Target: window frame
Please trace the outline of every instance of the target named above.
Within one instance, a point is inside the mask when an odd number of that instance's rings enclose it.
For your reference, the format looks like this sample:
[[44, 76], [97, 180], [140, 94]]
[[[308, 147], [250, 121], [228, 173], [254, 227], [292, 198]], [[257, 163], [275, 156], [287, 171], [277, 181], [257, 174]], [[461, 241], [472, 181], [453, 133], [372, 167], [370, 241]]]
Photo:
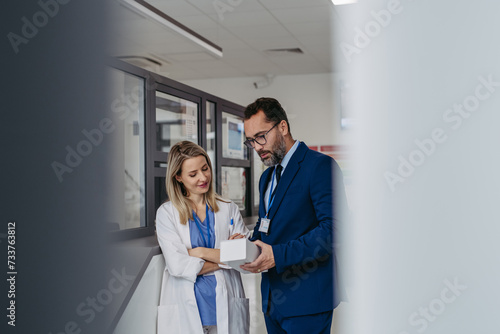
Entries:
[[156, 228], [155, 223], [156, 211], [161, 202], [160, 194], [162, 190], [155, 187], [163, 182], [167, 168], [159, 165], [165, 164], [168, 158], [168, 153], [156, 151], [156, 92], [158, 91], [197, 103], [198, 107], [198, 144], [207, 150], [207, 102], [213, 103], [215, 107], [215, 117], [213, 125], [215, 129], [215, 161], [212, 161], [216, 190], [220, 195], [222, 188], [221, 179], [222, 167], [240, 167], [245, 168], [246, 174], [245, 210], [240, 211], [243, 217], [247, 217], [257, 214], [258, 203], [254, 203], [253, 178], [253, 153], [243, 144], [247, 158], [243, 159], [223, 158], [222, 153], [222, 113], [225, 112], [240, 118], [244, 118], [244, 107], [234, 103], [184, 84], [117, 59], [113, 59], [108, 63], [110, 67], [145, 79], [144, 96], [144, 130], [145, 136], [144, 140], [145, 164], [144, 168], [145, 174], [145, 222], [147, 226], [109, 232], [113, 240], [122, 240], [145, 237], [155, 234]]

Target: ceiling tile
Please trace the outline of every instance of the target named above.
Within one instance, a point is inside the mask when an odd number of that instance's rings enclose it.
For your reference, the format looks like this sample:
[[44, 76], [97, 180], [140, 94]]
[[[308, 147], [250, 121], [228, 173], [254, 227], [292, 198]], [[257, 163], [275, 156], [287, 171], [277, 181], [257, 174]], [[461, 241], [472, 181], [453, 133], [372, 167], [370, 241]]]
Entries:
[[232, 13], [242, 12], [249, 11], [263, 10], [264, 9], [259, 1], [253, 0], [238, 0], [240, 1], [216, 0], [203, 1], [197, 0], [185, 0], [206, 14], [222, 14], [222, 18]]
[[161, 0], [146, 0], [150, 4], [174, 19], [184, 16], [198, 15], [203, 14], [197, 7], [184, 0], [167, 0], [169, 1]]
[[214, 60], [214, 56], [213, 56], [207, 52], [191, 52], [189, 53], [173, 53], [163, 54], [165, 58], [167, 58], [173, 62], [189, 63], [194, 62], [192, 63], [197, 62], [205, 60], [206, 61], [214, 61], [216, 62], [218, 60]]
[[212, 42], [222, 47], [225, 41], [226, 46], [228, 44], [241, 42], [239, 38], [229, 31], [224, 27], [220, 26], [215, 27], [217, 28], [204, 29], [202, 30], [203, 34], [203, 36]]
[[220, 24], [229, 28], [233, 27], [246, 26], [250, 26], [269, 25], [276, 24], [276, 19], [268, 11], [263, 9], [259, 11], [249, 11], [229, 13], [225, 15], [223, 20], [220, 21]]
[[305, 48], [309, 50], [310, 49], [315, 49], [319, 50], [324, 51], [328, 50], [331, 46], [333, 42], [333, 39], [328, 35], [307, 35], [309, 36], [303, 35], [305, 36], [297, 36], [296, 38], [301, 45]]
[[290, 34], [282, 25], [278, 24], [271, 25], [261, 25], [249, 27], [233, 27], [228, 30], [238, 37], [244, 40], [249, 39], [255, 39], [260, 38], [265, 39], [278, 38], [286, 36], [290, 36]]
[[304, 7], [323, 6], [328, 5], [332, 6], [331, 0], [259, 0], [260, 3], [265, 7], [269, 9], [289, 8]]
[[235, 38], [231, 40], [224, 40], [218, 41], [218, 45], [220, 45], [223, 49], [223, 50], [225, 56], [228, 51], [234, 50], [247, 49], [249, 48], [248, 44], [240, 40], [240, 39]]
[[190, 29], [200, 34], [204, 33], [204, 29], [213, 29], [218, 27], [219, 23], [208, 16], [203, 14], [195, 15], [184, 16], [178, 17], [177, 21], [186, 26]]
[[[168, 63], [158, 69], [162, 74], [178, 80], [241, 76], [258, 77], [268, 73], [276, 75], [301, 74], [328, 72], [332, 70], [331, 62], [333, 45], [331, 26], [337, 26], [342, 24], [334, 7], [329, 0], [243, 0], [239, 1], [217, 0], [146, 0], [166, 14], [200, 35], [223, 48], [223, 58], [216, 57], [194, 42], [152, 20], [137, 14], [124, 6], [116, 5], [111, 16], [113, 22], [110, 34], [109, 53], [114, 56], [124, 55], [147, 56], [161, 59]], [[304, 55], [286, 55], [274, 56], [264, 53], [267, 49], [299, 47], [304, 51]], [[213, 5], [221, 2], [227, 4], [226, 11], [221, 15], [220, 9]]]
[[318, 22], [319, 21], [330, 21], [333, 16], [333, 11], [332, 7], [327, 5], [328, 6], [308, 7], [307, 9], [301, 8], [291, 8], [275, 9], [270, 12], [277, 18], [277, 20], [285, 24], [288, 23]]
[[270, 49], [275, 49], [294, 48], [301, 47], [299, 41], [295, 38], [291, 36], [286, 36], [278, 38], [268, 38], [264, 39], [260, 38], [250, 39], [250, 38], [245, 41], [254, 48], [259, 51], [264, 51]]
[[321, 21], [317, 22], [312, 22], [294, 23], [290, 23], [284, 24], [284, 27], [295, 36], [314, 35], [322, 35], [329, 34], [331, 29], [330, 30], [330, 25], [328, 21]]

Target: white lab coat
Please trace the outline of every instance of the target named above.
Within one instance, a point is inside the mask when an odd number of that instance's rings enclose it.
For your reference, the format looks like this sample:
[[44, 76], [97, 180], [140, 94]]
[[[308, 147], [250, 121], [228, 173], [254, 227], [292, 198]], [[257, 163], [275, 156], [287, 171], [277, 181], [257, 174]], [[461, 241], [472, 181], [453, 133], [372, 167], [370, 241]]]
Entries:
[[[158, 309], [158, 334], [203, 334], [202, 325], [194, 293], [194, 285], [198, 272], [203, 268], [204, 260], [189, 256], [188, 251], [191, 247], [189, 223], [184, 225], [180, 224], [179, 214], [170, 201], [162, 205], [157, 211], [156, 221], [157, 237], [165, 259], [166, 266], [163, 278], [160, 302]], [[218, 334], [242, 334], [249, 333], [249, 301], [245, 296], [239, 272], [225, 265], [219, 265], [222, 269], [215, 271], [216, 284], [216, 303], [217, 325]], [[215, 248], [220, 248], [220, 242], [229, 238], [230, 234], [239, 233], [248, 236], [250, 232], [244, 224], [237, 205], [233, 202], [227, 203], [218, 201], [219, 212], [215, 213]], [[233, 231], [230, 231], [230, 222], [232, 216], [234, 220]]]

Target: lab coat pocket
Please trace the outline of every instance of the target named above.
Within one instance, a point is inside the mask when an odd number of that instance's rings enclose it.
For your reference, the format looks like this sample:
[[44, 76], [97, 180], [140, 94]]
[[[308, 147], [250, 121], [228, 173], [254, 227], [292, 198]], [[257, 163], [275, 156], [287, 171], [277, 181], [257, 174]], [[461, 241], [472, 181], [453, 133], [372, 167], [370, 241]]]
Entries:
[[181, 333], [180, 320], [179, 310], [178, 305], [159, 305], [158, 308], [158, 334]]
[[228, 313], [229, 317], [229, 334], [248, 334], [250, 325], [249, 302], [249, 298], [236, 298], [229, 296], [229, 306], [228, 304], [229, 311]]

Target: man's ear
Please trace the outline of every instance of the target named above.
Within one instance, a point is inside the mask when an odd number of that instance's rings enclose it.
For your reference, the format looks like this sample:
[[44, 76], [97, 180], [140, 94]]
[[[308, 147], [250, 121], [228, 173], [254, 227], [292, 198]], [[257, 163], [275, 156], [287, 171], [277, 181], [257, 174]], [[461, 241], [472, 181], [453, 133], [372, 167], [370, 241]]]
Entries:
[[285, 120], [282, 120], [278, 126], [283, 136], [287, 135], [289, 132], [288, 125]]

